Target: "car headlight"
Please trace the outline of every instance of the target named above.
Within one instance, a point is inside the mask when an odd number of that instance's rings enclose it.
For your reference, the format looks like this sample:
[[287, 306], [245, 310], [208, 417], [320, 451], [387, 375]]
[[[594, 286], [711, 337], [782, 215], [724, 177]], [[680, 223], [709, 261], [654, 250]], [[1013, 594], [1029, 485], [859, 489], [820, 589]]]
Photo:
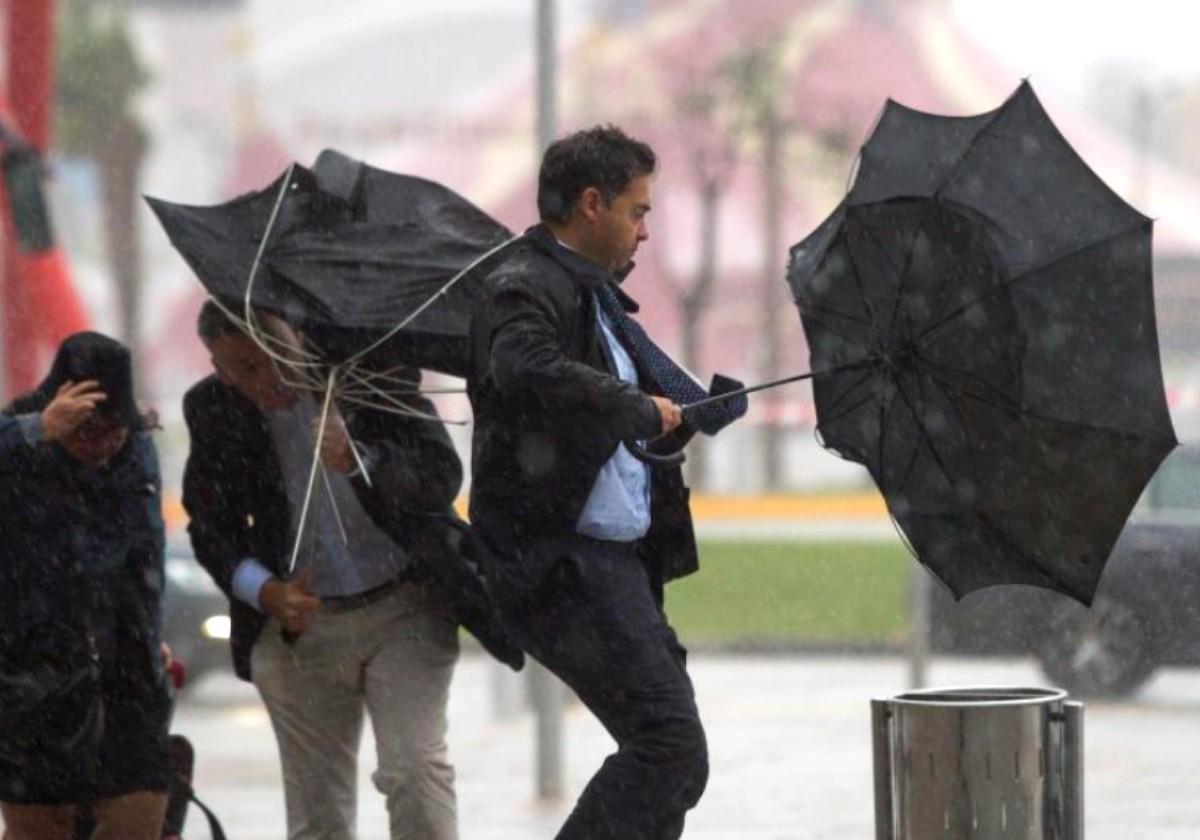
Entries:
[[231, 634], [231, 621], [229, 616], [225, 615], [214, 615], [207, 618], [202, 624], [202, 631], [206, 637], [211, 639], [228, 640]]

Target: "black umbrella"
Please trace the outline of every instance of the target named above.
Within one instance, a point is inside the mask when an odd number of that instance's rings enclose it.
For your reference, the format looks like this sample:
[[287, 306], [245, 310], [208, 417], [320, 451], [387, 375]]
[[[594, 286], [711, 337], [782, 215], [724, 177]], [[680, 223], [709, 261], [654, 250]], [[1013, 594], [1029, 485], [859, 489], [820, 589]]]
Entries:
[[467, 268], [487, 270], [476, 262], [513, 237], [511, 233], [461, 196], [435, 182], [370, 167], [331, 150], [324, 151], [311, 170], [295, 164], [266, 188], [215, 206], [188, 206], [147, 198], [173, 244], [212, 295], [241, 315], [248, 286], [253, 306], [277, 313], [304, 329], [328, 361], [345, 360], [373, 347], [375, 365], [386, 359], [463, 376], [467, 369], [467, 329], [478, 286], [460, 274]]
[[789, 277], [810, 349], [819, 434], [825, 447], [868, 468], [916, 556], [958, 596], [995, 584], [1029, 584], [1054, 589], [1089, 604], [1111, 548], [1145, 483], [1176, 442], [1166, 404], [1156, 335], [1151, 266], [1151, 222], [1107, 188], [1063, 139], [1026, 82], [997, 111], [957, 119], [918, 112], [889, 101], [862, 152], [856, 181], [843, 202], [817, 230], [792, 249]]

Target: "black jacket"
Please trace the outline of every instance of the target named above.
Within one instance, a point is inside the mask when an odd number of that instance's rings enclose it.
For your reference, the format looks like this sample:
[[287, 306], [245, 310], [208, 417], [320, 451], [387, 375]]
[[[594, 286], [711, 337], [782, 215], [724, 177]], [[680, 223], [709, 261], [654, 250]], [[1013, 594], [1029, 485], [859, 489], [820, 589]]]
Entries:
[[[486, 304], [473, 320], [471, 334], [473, 361], [468, 390], [474, 413], [472, 519], [501, 555], [533, 538], [566, 536], [572, 534], [597, 474], [622, 440], [651, 439], [660, 433], [659, 412], [641, 389], [619, 379], [596, 323], [593, 288], [618, 280], [611, 273], [557, 243], [546, 227], [536, 225], [507, 250], [503, 259], [484, 280]], [[697, 558], [686, 488], [679, 467], [652, 469], [652, 526], [641, 544], [643, 558], [661, 583], [696, 570]], [[657, 443], [664, 452], [678, 449], [687, 433], [681, 431]], [[633, 301], [619, 293], [628, 311], [637, 311]], [[644, 388], [651, 380], [642, 370], [638, 373]]]
[[159, 466], [153, 443], [146, 432], [132, 432], [125, 447], [105, 466], [96, 470], [79, 464], [54, 443], [25, 444], [14, 422], [5, 417], [0, 422], [6, 434], [0, 435], [0, 731], [45, 701], [64, 697], [88, 684], [86, 677], [97, 634], [114, 632], [133, 641], [145, 660], [137, 672], [165, 687], [160, 647], [164, 577], [164, 537]]
[[[192, 442], [185, 470], [183, 503], [190, 517], [189, 532], [196, 557], [230, 599], [232, 626], [231, 643], [235, 670], [242, 679], [250, 679], [250, 651], [265, 623], [265, 616], [232, 595], [232, 577], [239, 563], [252, 556], [278, 577], [285, 577], [290, 554], [290, 512], [282, 472], [265, 419], [255, 405], [211, 375], [191, 388], [184, 397], [184, 412]], [[365, 408], [345, 417], [351, 437], [372, 449], [376, 457], [369, 486], [360, 475], [350, 480], [366, 512], [381, 529], [408, 551], [418, 573], [441, 590], [455, 616], [497, 657], [519, 668], [519, 656], [495, 631], [483, 585], [462, 552], [468, 548], [464, 526], [450, 507], [462, 483], [462, 467], [444, 427], [438, 423]], [[434, 414], [433, 405], [421, 397], [406, 400], [423, 413]]]

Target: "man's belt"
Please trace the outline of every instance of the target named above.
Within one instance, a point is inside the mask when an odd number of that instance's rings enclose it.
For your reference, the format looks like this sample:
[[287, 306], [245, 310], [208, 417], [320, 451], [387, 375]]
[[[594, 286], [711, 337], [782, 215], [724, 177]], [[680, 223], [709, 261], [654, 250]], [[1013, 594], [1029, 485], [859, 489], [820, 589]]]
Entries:
[[376, 587], [357, 593], [347, 595], [321, 596], [322, 607], [332, 612], [342, 612], [361, 608], [376, 602], [386, 597], [401, 587], [415, 582], [415, 576], [409, 567], [404, 570], [396, 577]]

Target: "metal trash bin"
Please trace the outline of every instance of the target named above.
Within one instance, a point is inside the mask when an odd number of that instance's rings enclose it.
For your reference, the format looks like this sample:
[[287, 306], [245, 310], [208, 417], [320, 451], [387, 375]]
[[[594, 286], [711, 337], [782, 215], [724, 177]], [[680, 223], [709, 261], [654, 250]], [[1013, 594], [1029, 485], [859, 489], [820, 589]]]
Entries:
[[1082, 703], [1068, 702], [1064, 690], [1034, 688], [966, 687], [905, 692], [890, 699], [872, 700], [875, 794], [876, 840], [1083, 840]]

